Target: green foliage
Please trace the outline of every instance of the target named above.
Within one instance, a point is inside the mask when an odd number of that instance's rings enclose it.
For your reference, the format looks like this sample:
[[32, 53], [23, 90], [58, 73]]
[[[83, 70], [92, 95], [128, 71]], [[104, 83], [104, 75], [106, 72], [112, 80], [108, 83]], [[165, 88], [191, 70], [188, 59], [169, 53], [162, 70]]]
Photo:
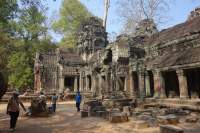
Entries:
[[[43, 52], [57, 48], [56, 45], [51, 42], [51, 37], [47, 33], [47, 28], [45, 25], [46, 17], [44, 13], [46, 9], [44, 5], [42, 5], [42, 0], [0, 0], [0, 33], [1, 31], [0, 38], [0, 73], [6, 74], [8, 78], [9, 85], [20, 89], [27, 87], [33, 87], [34, 77], [33, 71], [34, 63], [34, 59], [36, 51], [40, 51]], [[0, 94], [2, 92], [0, 89]]]
[[0, 0], [0, 25], [2, 29], [2, 26], [6, 26], [7, 28], [8, 22], [9, 20], [13, 19], [17, 10], [17, 0]]
[[89, 17], [93, 16], [92, 15], [82, 3], [78, 0], [63, 0], [62, 5], [62, 6], [60, 9], [60, 18], [56, 21], [54, 22], [52, 26], [55, 31], [63, 35], [64, 36], [60, 44], [62, 48], [63, 47], [70, 47], [70, 48], [75, 46], [76, 42], [75, 33], [77, 30], [81, 22], [82, 22]]
[[21, 88], [33, 85], [33, 70], [29, 63], [30, 59], [28, 57], [27, 53], [21, 52], [16, 52], [18, 53], [13, 53], [9, 58], [8, 69], [9, 69], [11, 74], [9, 76], [9, 84], [16, 87], [16, 88], [21, 89]]

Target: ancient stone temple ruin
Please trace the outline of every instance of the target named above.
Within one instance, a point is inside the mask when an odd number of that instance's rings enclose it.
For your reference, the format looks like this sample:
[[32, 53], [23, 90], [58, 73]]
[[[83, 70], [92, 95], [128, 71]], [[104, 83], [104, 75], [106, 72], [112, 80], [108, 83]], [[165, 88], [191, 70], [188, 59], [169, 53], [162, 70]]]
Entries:
[[192, 12], [187, 21], [170, 28], [163, 30], [159, 32], [152, 20], [144, 20], [140, 22], [136, 29], [136, 33], [133, 35], [128, 35], [124, 34], [117, 37], [116, 41], [109, 43], [107, 40], [107, 34], [103, 26], [101, 21], [93, 17], [82, 23], [77, 33], [78, 41], [75, 51], [67, 51], [59, 49], [46, 53], [37, 53], [35, 63], [35, 88], [38, 90], [43, 89], [48, 92], [53, 91], [62, 92], [67, 89], [73, 92], [80, 91], [89, 93], [94, 97], [112, 97], [112, 96], [129, 99], [136, 98], [154, 97], [167, 99], [168, 98], [199, 98], [200, 94], [200, 22], [199, 9]]

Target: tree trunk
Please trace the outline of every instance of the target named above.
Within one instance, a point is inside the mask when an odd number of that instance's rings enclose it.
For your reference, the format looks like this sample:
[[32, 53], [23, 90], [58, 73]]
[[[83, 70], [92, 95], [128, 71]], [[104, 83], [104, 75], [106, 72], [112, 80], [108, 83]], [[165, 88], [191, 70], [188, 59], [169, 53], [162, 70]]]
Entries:
[[103, 25], [105, 28], [106, 30], [106, 25], [108, 13], [109, 3], [110, 5], [110, 0], [104, 0], [104, 12]]

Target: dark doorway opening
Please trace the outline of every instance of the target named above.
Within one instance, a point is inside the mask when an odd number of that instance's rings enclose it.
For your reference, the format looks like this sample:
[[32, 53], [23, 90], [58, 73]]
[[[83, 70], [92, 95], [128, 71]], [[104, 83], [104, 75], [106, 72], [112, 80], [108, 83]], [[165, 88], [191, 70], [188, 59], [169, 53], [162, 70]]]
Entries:
[[88, 82], [88, 85], [90, 91], [92, 86], [91, 76], [89, 75], [87, 76], [89, 84]]
[[139, 89], [138, 91], [139, 85], [139, 81], [138, 83], [139, 79], [138, 81], [138, 76], [137, 72], [132, 72], [132, 77], [133, 81], [132, 79], [133, 88], [134, 90], [133, 91], [137, 96], [138, 98], [139, 96]]
[[152, 71], [148, 71], [150, 83], [150, 96], [153, 97], [154, 95], [154, 80]]
[[69, 91], [74, 91], [74, 77], [70, 76], [66, 76], [64, 82], [64, 84], [65, 88], [71, 90]]
[[188, 93], [190, 98], [199, 98], [200, 96], [200, 68], [195, 68], [197, 69], [189, 69], [185, 71], [186, 73], [187, 81], [188, 89]]
[[179, 85], [178, 78], [176, 72], [177, 71], [171, 71], [167, 72], [163, 72], [164, 83], [165, 85], [166, 96], [170, 98], [176, 98], [180, 97]]
[[124, 91], [125, 87], [125, 77], [119, 77], [118, 79], [119, 89], [120, 91]]

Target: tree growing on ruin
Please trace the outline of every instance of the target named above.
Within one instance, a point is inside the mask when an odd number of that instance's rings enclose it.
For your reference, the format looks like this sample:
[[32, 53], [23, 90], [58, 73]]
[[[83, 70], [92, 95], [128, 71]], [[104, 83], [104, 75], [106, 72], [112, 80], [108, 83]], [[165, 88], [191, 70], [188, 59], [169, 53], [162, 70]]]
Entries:
[[135, 32], [135, 28], [140, 21], [144, 19], [149, 19], [154, 20], [154, 21], [157, 25], [162, 23], [166, 22], [169, 18], [167, 14], [169, 7], [170, 1], [168, 0], [122, 0], [118, 0], [118, 4], [119, 8], [118, 7], [118, 12], [120, 16], [124, 22], [124, 28], [123, 32], [125, 32], [131, 34]]
[[75, 34], [81, 22], [82, 22], [92, 15], [82, 3], [78, 0], [63, 0], [62, 5], [60, 8], [59, 15], [59, 19], [53, 22], [52, 26], [53, 28], [56, 32], [61, 34], [63, 38], [62, 39], [60, 43], [61, 46], [69, 48], [70, 47], [74, 47], [76, 43]]

